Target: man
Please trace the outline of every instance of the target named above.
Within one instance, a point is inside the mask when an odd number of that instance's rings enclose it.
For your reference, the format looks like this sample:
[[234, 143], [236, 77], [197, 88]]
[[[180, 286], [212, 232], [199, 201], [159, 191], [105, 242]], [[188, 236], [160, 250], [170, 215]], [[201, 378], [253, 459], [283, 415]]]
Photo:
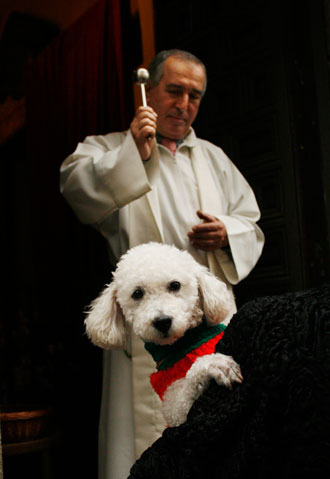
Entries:
[[[108, 241], [111, 261], [114, 265], [124, 252], [135, 245], [150, 241], [164, 242], [189, 251], [200, 263], [205, 265], [231, 287], [249, 274], [260, 256], [264, 240], [262, 232], [256, 224], [260, 215], [254, 195], [246, 181], [220, 148], [197, 138], [191, 126], [196, 117], [206, 86], [206, 69], [199, 59], [187, 52], [172, 50], [159, 53], [149, 66], [150, 81], [147, 87], [148, 107], [139, 107], [128, 131], [101, 136], [87, 137], [64, 162], [61, 168], [61, 191], [81, 221], [95, 226]], [[124, 478], [129, 463], [160, 435], [164, 424], [161, 418], [158, 399], [148, 383], [148, 377], [154, 366], [144, 351], [142, 343], [132, 337], [131, 362], [122, 351], [113, 351], [104, 355], [104, 381], [100, 430], [101, 477]], [[108, 454], [106, 450], [109, 443], [113, 453]], [[135, 444], [128, 439], [135, 436]]]

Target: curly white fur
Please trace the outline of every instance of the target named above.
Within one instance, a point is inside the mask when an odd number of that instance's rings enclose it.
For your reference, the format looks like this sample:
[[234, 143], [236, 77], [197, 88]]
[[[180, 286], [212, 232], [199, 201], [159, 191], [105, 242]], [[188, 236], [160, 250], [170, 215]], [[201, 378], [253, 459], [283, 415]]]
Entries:
[[[193, 259], [191, 255], [172, 246], [155, 243], [149, 243], [132, 248], [120, 259], [112, 281], [92, 304], [85, 320], [86, 332], [94, 344], [106, 349], [124, 347], [126, 343], [127, 325], [131, 325], [134, 333], [146, 342], [153, 342], [160, 345], [171, 344], [184, 335], [187, 330], [195, 327], [201, 323], [204, 315], [207, 324], [214, 325], [224, 320], [233, 305], [233, 297], [226, 285]], [[194, 400], [206, 386], [211, 376], [223, 385], [230, 386], [233, 381], [241, 381], [239, 367], [232, 358], [217, 354], [197, 360], [184, 379], [168, 388], [164, 402], [164, 411], [170, 426], [183, 422]], [[159, 328], [157, 322], [165, 318], [168, 324], [166, 328]], [[173, 411], [175, 418], [172, 419], [169, 410]]]
[[189, 411], [194, 402], [203, 392], [213, 378], [218, 384], [231, 388], [232, 382], [241, 382], [242, 378], [239, 366], [232, 357], [217, 353], [209, 355], [199, 357], [191, 367], [185, 377], [176, 381], [168, 387], [164, 396], [162, 406], [163, 414], [169, 426], [177, 426], [185, 422]]

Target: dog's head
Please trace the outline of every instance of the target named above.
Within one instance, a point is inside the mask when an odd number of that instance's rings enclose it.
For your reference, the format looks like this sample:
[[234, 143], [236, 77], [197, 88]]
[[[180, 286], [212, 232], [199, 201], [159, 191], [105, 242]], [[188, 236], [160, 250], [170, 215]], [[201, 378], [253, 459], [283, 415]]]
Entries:
[[202, 322], [203, 316], [209, 325], [217, 324], [224, 320], [233, 305], [233, 298], [226, 285], [193, 259], [191, 255], [174, 247], [157, 243], [147, 243], [131, 249], [120, 259], [112, 281], [91, 305], [85, 321], [87, 333], [93, 343], [105, 349], [109, 349], [124, 346], [126, 341], [127, 325], [131, 325], [134, 333], [146, 342], [153, 342], [161, 345], [173, 343], [184, 334], [186, 330], [195, 327]]

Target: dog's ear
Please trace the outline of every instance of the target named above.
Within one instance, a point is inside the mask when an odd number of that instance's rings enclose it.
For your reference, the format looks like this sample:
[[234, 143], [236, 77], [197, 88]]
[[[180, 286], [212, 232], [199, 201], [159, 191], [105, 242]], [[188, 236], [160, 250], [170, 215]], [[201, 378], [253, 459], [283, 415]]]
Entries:
[[228, 289], [225, 283], [209, 272], [205, 267], [201, 267], [198, 276], [199, 288], [203, 310], [206, 318], [206, 322], [211, 325], [213, 324], [217, 324], [223, 321], [234, 305], [234, 301], [232, 293]]
[[126, 333], [124, 316], [116, 299], [116, 289], [115, 282], [111, 282], [103, 291], [100, 296], [93, 301], [89, 307], [89, 311], [85, 321], [86, 332], [88, 336], [94, 344], [104, 349], [112, 349], [124, 347], [126, 342]]

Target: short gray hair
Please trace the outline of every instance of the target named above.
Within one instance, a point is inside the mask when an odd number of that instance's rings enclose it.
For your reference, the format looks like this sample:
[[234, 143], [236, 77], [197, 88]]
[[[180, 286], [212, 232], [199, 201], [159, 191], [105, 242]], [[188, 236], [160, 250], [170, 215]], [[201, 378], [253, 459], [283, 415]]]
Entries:
[[172, 49], [170, 50], [164, 50], [158, 53], [153, 59], [150, 64], [148, 69], [149, 73], [149, 81], [152, 86], [157, 86], [162, 78], [163, 72], [163, 68], [165, 60], [170, 57], [174, 57], [179, 58], [185, 61], [195, 63], [199, 65], [203, 68], [205, 75], [205, 81], [202, 92], [202, 97], [206, 91], [207, 81], [207, 73], [206, 68], [204, 64], [201, 60], [191, 53], [183, 50], [177, 49]]

